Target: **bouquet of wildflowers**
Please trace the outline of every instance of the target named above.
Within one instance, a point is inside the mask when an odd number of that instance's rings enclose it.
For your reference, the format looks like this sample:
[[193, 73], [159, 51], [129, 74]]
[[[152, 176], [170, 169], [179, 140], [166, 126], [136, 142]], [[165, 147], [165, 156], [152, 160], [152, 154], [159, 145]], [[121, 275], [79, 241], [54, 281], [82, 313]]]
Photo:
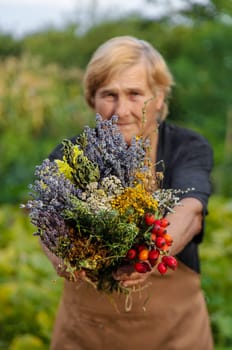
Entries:
[[38, 228], [35, 234], [40, 237], [44, 245], [54, 254], [62, 260], [68, 271], [72, 272], [84, 270], [88, 281], [92, 283], [98, 290], [109, 292], [120, 289], [118, 282], [114, 280], [112, 274], [120, 266], [127, 264], [133, 264], [135, 270], [141, 273], [147, 273], [156, 265], [161, 274], [165, 273], [168, 267], [175, 269], [177, 263], [175, 258], [167, 254], [172, 242], [172, 238], [167, 232], [168, 221], [163, 216], [168, 212], [178, 203], [177, 191], [157, 189], [157, 180], [158, 174], [154, 175], [154, 169], [149, 158], [149, 142], [139, 137], [133, 139], [130, 145], [126, 144], [117, 126], [117, 116], [104, 122], [98, 114], [96, 120], [96, 128], [86, 128], [73, 144], [70, 140], [63, 140], [63, 158], [52, 161], [46, 158], [41, 165], [36, 167], [34, 184], [30, 185], [32, 199], [22, 206], [28, 210], [32, 223]]

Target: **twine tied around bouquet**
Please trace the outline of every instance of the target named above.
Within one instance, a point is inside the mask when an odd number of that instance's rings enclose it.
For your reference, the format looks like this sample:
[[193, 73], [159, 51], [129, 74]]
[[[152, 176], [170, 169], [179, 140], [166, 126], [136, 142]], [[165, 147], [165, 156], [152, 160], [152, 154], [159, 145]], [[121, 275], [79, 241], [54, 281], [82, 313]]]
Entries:
[[[127, 292], [125, 300], [125, 310], [126, 312], [130, 312], [132, 310], [133, 302], [133, 293], [140, 293], [140, 297], [142, 297], [142, 296], [141, 292], [145, 289], [149, 287], [152, 283], [150, 282], [142, 286], [140, 284], [138, 287], [134, 286], [131, 288], [126, 288]], [[150, 297], [149, 294], [146, 299], [145, 299], [142, 307], [143, 311], [146, 311], [146, 306], [145, 306], [148, 301]]]

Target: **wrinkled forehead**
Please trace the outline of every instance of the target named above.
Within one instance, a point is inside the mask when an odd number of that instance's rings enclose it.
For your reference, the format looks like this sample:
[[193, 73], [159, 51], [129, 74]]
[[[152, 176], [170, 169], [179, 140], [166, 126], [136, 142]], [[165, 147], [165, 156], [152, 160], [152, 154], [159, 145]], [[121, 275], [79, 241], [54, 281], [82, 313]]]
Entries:
[[110, 84], [112, 81], [116, 81], [129, 73], [131, 74], [131, 77], [137, 79], [139, 84], [140, 80], [144, 81], [145, 78], [147, 82], [147, 84], [151, 89], [154, 87], [150, 78], [149, 80], [149, 70], [148, 63], [141, 59], [137, 62], [133, 64], [126, 62], [121, 62], [116, 65], [111, 66], [111, 68], [106, 71], [105, 74], [104, 79], [102, 79], [98, 88], [101, 88], [105, 86]]

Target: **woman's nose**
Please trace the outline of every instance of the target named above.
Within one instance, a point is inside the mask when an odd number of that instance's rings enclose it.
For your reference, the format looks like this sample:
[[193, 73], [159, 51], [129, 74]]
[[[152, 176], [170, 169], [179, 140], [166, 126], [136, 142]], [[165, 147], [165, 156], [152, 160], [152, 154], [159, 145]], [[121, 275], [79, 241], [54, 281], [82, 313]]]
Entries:
[[115, 109], [115, 114], [119, 117], [123, 117], [128, 115], [129, 113], [129, 100], [128, 102], [126, 98], [118, 98]]

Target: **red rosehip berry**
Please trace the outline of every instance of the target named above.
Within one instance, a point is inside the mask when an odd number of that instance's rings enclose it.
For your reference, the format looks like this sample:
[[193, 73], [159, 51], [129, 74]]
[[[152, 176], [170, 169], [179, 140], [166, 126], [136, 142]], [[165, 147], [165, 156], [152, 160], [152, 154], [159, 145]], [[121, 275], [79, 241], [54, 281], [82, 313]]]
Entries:
[[155, 233], [151, 233], [151, 239], [154, 243], [156, 239], [156, 237], [157, 237]]
[[167, 268], [165, 264], [162, 262], [160, 262], [157, 267], [157, 268], [160, 273], [161, 274], [165, 274], [167, 272]]
[[142, 250], [147, 249], [147, 246], [144, 244], [139, 244], [137, 247], [137, 251], [140, 253]]
[[157, 235], [162, 236], [165, 234], [166, 234], [167, 230], [163, 227], [161, 225], [158, 231]]
[[147, 272], [148, 272], [152, 270], [150, 264], [148, 262], [144, 262], [142, 263], [146, 266]]
[[148, 263], [144, 262], [138, 262], [134, 264], [134, 267], [137, 272], [141, 273], [145, 273], [151, 270], [151, 268]]
[[156, 238], [155, 243], [157, 247], [158, 248], [162, 249], [162, 247], [164, 247], [166, 243], [165, 239], [162, 237], [160, 236]]
[[152, 259], [154, 260], [150, 259], [149, 258], [149, 262], [152, 267], [153, 267], [158, 263], [158, 259]]
[[153, 225], [155, 222], [155, 218], [154, 214], [150, 213], [146, 213], [144, 217], [145, 223], [149, 226]]
[[162, 247], [162, 251], [167, 252], [169, 251], [170, 247], [170, 246], [166, 244]]
[[151, 231], [153, 233], [160, 236], [164, 235], [166, 233], [166, 229], [165, 228], [160, 226], [160, 225], [155, 224]]
[[132, 248], [128, 250], [127, 255], [126, 254], [127, 259], [131, 260], [135, 259], [135, 258], [137, 254], [136, 250]]
[[[178, 264], [177, 259], [175, 257], [171, 256], [166, 256], [165, 263], [168, 267], [174, 270], [177, 268]], [[163, 262], [163, 259], [162, 260]]]
[[156, 224], [155, 223], [151, 231], [152, 233], [157, 234], [158, 230], [159, 232], [160, 225]]
[[165, 228], [169, 225], [169, 221], [165, 218], [161, 218], [163, 219], [160, 219], [160, 226], [161, 226]]
[[155, 249], [152, 249], [149, 253], [148, 259], [150, 264], [152, 267], [156, 265], [157, 264], [160, 253], [159, 250]]
[[170, 246], [171, 246], [173, 242], [173, 238], [171, 237], [172, 236], [167, 233], [166, 232], [163, 236], [163, 237], [165, 240], [167, 245]]
[[156, 219], [154, 224], [160, 226], [161, 226], [160, 221], [158, 218], [157, 221]]
[[166, 265], [167, 265], [167, 261], [168, 257], [169, 256], [166, 255], [162, 256], [162, 262]]
[[160, 254], [159, 250], [155, 249], [152, 249], [149, 253], [149, 257], [148, 255], [149, 260], [156, 260], [158, 259]]

